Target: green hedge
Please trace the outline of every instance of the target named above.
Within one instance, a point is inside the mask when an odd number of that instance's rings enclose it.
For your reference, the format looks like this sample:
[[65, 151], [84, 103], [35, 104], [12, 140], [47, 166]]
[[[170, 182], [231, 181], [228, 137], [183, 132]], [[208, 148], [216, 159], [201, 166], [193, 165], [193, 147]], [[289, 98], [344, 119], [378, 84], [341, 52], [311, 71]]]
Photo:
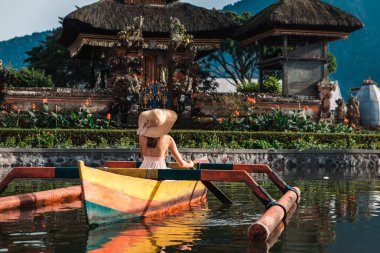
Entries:
[[[221, 131], [183, 130], [174, 130], [170, 133], [177, 142], [178, 147], [187, 148], [221, 148], [238, 149], [242, 148], [251, 149], [297, 149], [301, 150], [306, 149], [380, 149], [380, 134], [345, 134], [323, 133], [307, 133], [289, 132], [285, 133], [277, 132], [253, 132]], [[74, 147], [87, 148], [138, 148], [138, 139], [136, 135], [136, 130], [132, 129], [124, 130], [114, 130], [58, 129], [0, 129], [0, 147], [37, 148], [70, 148]]]

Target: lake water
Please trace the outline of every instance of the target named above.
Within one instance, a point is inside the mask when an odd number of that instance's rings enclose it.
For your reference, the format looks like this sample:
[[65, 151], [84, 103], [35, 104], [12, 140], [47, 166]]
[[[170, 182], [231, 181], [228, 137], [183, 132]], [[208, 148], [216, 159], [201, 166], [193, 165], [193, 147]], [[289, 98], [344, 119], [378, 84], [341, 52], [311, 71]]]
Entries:
[[[288, 180], [292, 185], [300, 186], [302, 193], [302, 200], [286, 229], [278, 239], [267, 243], [248, 243], [246, 233], [247, 229], [265, 210], [245, 185], [237, 183], [219, 185], [237, 204], [230, 207], [223, 206], [210, 194], [207, 202], [167, 217], [150, 219], [140, 222], [114, 224], [90, 230], [86, 224], [84, 212], [79, 201], [67, 206], [57, 206], [50, 209], [9, 212], [0, 214], [0, 252], [171, 252], [187, 251], [196, 252], [308, 252], [340, 252], [348, 253], [352, 252], [375, 253], [379, 252], [378, 245], [380, 238], [380, 181], [362, 181], [298, 180], [294, 181]], [[13, 183], [3, 195], [66, 186], [75, 182], [56, 181], [45, 183], [24, 180]], [[277, 199], [280, 195], [278, 190], [268, 181], [259, 182]]]

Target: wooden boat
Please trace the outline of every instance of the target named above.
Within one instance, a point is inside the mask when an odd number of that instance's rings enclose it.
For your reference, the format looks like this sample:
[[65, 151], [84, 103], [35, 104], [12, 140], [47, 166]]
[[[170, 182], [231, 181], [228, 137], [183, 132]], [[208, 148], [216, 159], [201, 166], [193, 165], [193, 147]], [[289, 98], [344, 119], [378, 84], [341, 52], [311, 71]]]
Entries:
[[[79, 161], [78, 164], [80, 175], [84, 202], [87, 214], [88, 223], [91, 225], [97, 225], [131, 219], [137, 219], [149, 216], [165, 214], [179, 208], [191, 205], [201, 201], [205, 201], [207, 191], [205, 186], [199, 181], [190, 180], [186, 181], [163, 181], [141, 178], [141, 173], [146, 173], [150, 170], [124, 168], [120, 169], [100, 168], [96, 169], [85, 166], [84, 161]], [[122, 174], [129, 174], [127, 176]]]
[[[107, 167], [95, 169], [86, 167], [82, 161], [78, 162], [82, 186], [59, 189], [36, 193], [5, 197], [1, 198], [0, 213], [6, 210], [12, 210], [32, 205], [38, 205], [46, 207], [58, 203], [70, 203], [80, 198], [82, 192], [89, 224], [93, 225], [113, 222], [122, 220], [140, 218], [167, 213], [197, 202], [205, 201], [206, 195], [206, 188], [212, 193], [224, 204], [234, 204], [212, 181], [233, 182], [241, 182], [246, 184], [267, 210], [262, 217], [248, 228], [248, 238], [252, 241], [266, 241], [278, 231], [282, 231], [293, 209], [297, 207], [301, 197], [299, 188], [290, 186], [274, 172], [271, 168], [264, 164], [211, 164], [201, 159], [196, 164], [196, 169], [178, 169], [177, 163], [167, 164], [171, 169], [132, 169], [138, 167], [137, 162], [127, 161], [110, 161], [106, 163]], [[77, 178], [79, 175], [77, 167], [14, 167], [0, 182], [0, 194], [14, 178]], [[266, 174], [270, 180], [274, 183], [283, 194], [277, 201], [251, 177], [252, 173]]]

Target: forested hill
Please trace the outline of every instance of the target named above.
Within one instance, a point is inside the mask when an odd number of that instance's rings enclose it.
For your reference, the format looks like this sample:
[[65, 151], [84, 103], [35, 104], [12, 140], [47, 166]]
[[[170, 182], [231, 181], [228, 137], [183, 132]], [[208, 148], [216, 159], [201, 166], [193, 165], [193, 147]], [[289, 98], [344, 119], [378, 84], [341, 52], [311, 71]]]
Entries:
[[[336, 55], [338, 64], [338, 71], [332, 76], [339, 81], [343, 92], [346, 99], [349, 94], [349, 88], [354, 87], [359, 87], [362, 81], [370, 76], [371, 78], [380, 83], [380, 20], [378, 17], [378, 11], [380, 8], [380, 0], [374, 0], [324, 0], [324, 1], [342, 9], [358, 17], [365, 25], [365, 27], [349, 36], [347, 40], [338, 41], [330, 44], [330, 50]], [[271, 4], [276, 2], [276, 0], [242, 0], [232, 5], [225, 6], [223, 9], [240, 13], [248, 11], [254, 14]]]
[[265, 8], [269, 5], [276, 2], [276, 0], [240, 0], [233, 4], [226, 5], [223, 9], [226, 10], [236, 12], [238, 13], [249, 12], [253, 15], [258, 13], [260, 11]]
[[27, 56], [25, 52], [30, 50], [34, 47], [39, 46], [40, 42], [45, 40], [46, 36], [52, 34], [52, 31], [44, 31], [46, 32], [33, 33], [33, 34], [20, 37], [16, 37], [12, 39], [5, 41], [0, 41], [0, 59], [3, 59], [4, 65], [8, 66], [9, 65], [15, 68], [21, 68], [27, 66], [24, 62]]

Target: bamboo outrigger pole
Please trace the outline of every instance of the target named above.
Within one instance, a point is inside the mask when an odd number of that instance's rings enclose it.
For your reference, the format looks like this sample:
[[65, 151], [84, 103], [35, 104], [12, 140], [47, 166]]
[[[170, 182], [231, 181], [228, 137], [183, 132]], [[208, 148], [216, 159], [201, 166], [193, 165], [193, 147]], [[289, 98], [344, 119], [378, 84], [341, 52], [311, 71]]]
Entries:
[[275, 231], [278, 226], [282, 224], [285, 228], [288, 213], [298, 205], [300, 198], [300, 190], [295, 187], [293, 191], [289, 191], [282, 196], [276, 203], [270, 206], [267, 210], [261, 217], [261, 218], [248, 228], [248, 238], [252, 241], [267, 241], [272, 235]]

